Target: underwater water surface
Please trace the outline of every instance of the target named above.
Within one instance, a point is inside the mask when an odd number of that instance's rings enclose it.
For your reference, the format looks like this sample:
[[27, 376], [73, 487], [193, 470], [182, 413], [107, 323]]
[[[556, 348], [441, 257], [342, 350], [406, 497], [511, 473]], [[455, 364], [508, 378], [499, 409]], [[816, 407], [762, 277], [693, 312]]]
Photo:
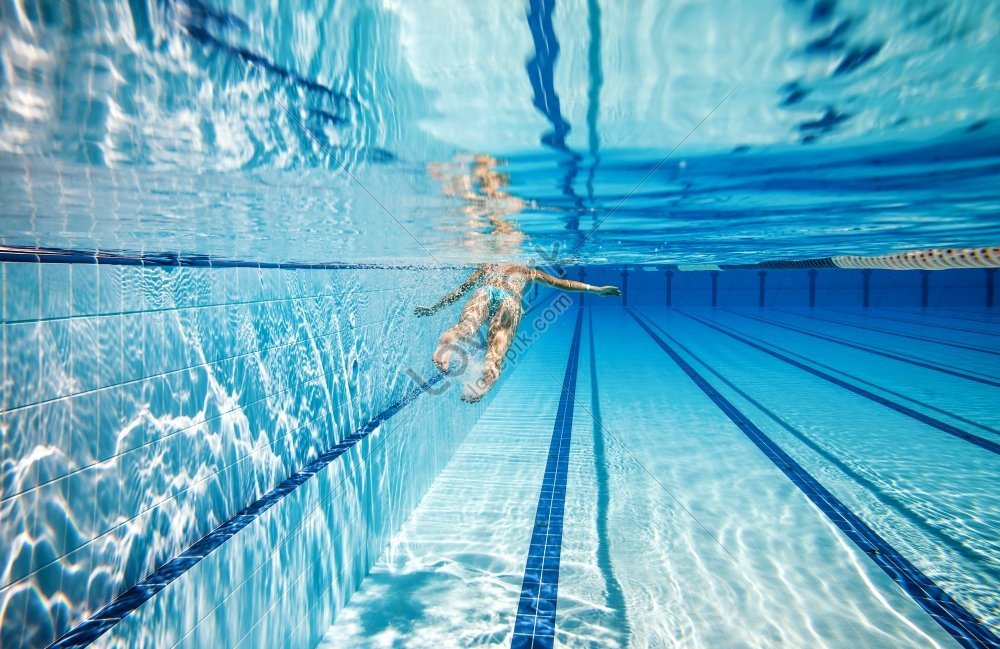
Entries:
[[[907, 249], [992, 245], [996, 238], [998, 55], [1000, 11], [992, 1], [879, 3], [775, 0], [749, 3], [546, 1], [484, 5], [473, 3], [300, 2], [292, 6], [171, 0], [167, 2], [10, 3], [3, 8], [0, 138], [6, 245], [182, 253], [270, 261], [357, 261], [392, 264], [480, 263], [486, 258], [538, 259], [540, 249], [579, 263], [725, 263], [844, 254], [880, 254]], [[479, 152], [492, 155], [522, 204], [512, 207], [524, 239], [515, 251], [489, 245], [487, 219], [463, 213], [460, 197], [444, 195], [426, 165], [468, 159]]]

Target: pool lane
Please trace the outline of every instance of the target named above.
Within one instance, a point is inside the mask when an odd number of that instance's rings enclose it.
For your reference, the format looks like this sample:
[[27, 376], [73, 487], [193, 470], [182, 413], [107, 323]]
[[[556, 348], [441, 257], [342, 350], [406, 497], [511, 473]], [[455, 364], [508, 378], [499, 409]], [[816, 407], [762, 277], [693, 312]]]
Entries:
[[844, 380], [809, 363], [800, 361], [772, 345], [759, 343], [728, 327], [721, 326], [709, 319], [683, 311], [678, 311], [683, 315], [717, 331], [799, 369], [897, 412], [955, 437], [976, 445], [995, 454], [1000, 454], [1000, 443], [992, 439], [975, 434], [942, 420], [913, 409], [903, 403], [889, 399], [873, 392], [851, 381]]
[[991, 647], [999, 645], [1000, 641], [984, 623], [957, 602], [908, 560], [811, 475], [747, 417], [741, 410], [718, 391], [639, 316], [630, 312], [640, 325], [690, 378], [805, 495], [863, 552], [918, 603], [934, 619], [964, 647]]
[[946, 366], [995, 379], [1000, 379], [1000, 372], [994, 358], [978, 352], [935, 344], [874, 331], [857, 329], [843, 322], [810, 318], [808, 313], [801, 309], [765, 309], [764, 312], [770, 317], [780, 318], [784, 322], [837, 337], [862, 340], [866, 343], [883, 350], [910, 356], [921, 360]]
[[[947, 307], [931, 307], [925, 311], [935, 317], [966, 322], [1000, 323], [1000, 313], [994, 309], [990, 310], [978, 309], [962, 309]], [[899, 308], [888, 309], [884, 309], [891, 312], [908, 313], [924, 313], [924, 309], [914, 309], [910, 310]]]
[[[863, 336], [850, 339], [834, 337], [794, 323], [771, 311], [755, 312], [717, 310], [713, 312], [701, 311], [700, 315], [717, 324], [728, 327], [753, 341], [766, 344], [770, 348], [888, 399], [898, 402], [926, 415], [943, 420], [957, 427], [990, 440], [1000, 441], [1000, 430], [996, 405], [1000, 382], [954, 369], [924, 365], [910, 356], [898, 356], [870, 344]], [[878, 373], [868, 372], [875, 367]]]
[[[572, 308], [519, 357], [514, 367], [507, 368], [498, 393], [384, 553], [325, 636], [320, 647], [384, 647], [509, 646], [514, 630], [546, 467], [563, 391], [561, 383], [568, 362], [577, 312]], [[456, 401], [451, 407], [460, 408], [466, 405]]]
[[766, 309], [776, 315], [787, 317], [789, 322], [835, 336], [864, 339], [867, 343], [889, 351], [907, 354], [920, 359], [999, 379], [996, 354], [1000, 352], [999, 339], [992, 339], [976, 344], [943, 341], [940, 336], [918, 335], [908, 334], [901, 330], [892, 331], [890, 327], [881, 328], [869, 326], [863, 322], [849, 321], [850, 316], [830, 316], [824, 310], [812, 310]]
[[[584, 343], [580, 366], [596, 365], [593, 376], [582, 370], [577, 385], [578, 405], [567, 495], [556, 633], [561, 646], [620, 646], [622, 635], [608, 625], [625, 621], [629, 646], [700, 647], [805, 646], [846, 647], [907, 647], [954, 646], [953, 639], [838, 529], [823, 514], [626, 312], [620, 309], [593, 309], [593, 355]], [[595, 390], [604, 432], [601, 446], [592, 434]], [[620, 590], [624, 608], [613, 615], [615, 583]], [[592, 458], [603, 452], [605, 476]], [[603, 555], [610, 555], [610, 572], [601, 566]]]
[[826, 310], [815, 311], [800, 311], [795, 314], [811, 320], [820, 321], [895, 337], [899, 337], [926, 343], [970, 351], [975, 353], [996, 356], [1000, 355], [1000, 347], [995, 340], [986, 340], [981, 336], [966, 334], [959, 340], [951, 340], [941, 336], [941, 332], [919, 332], [907, 330], [921, 327], [877, 326], [869, 322], [865, 322], [863, 318]]
[[[945, 434], [828, 382], [676, 312], [659, 310], [646, 313], [662, 333], [676, 338], [688, 360], [702, 366], [713, 386], [736, 404], [803, 466], [910, 560], [970, 610], [996, 629], [1000, 604], [1000, 549], [995, 531], [1000, 527], [1000, 503], [994, 486], [1000, 473], [1000, 459], [986, 450]], [[872, 362], [863, 368], [864, 376], [882, 382], [881, 365]], [[707, 309], [701, 315], [712, 317]]]
[[955, 319], [944, 316], [940, 316], [930, 309], [916, 312], [876, 310], [861, 311], [838, 309], [828, 311], [835, 314], [841, 314], [871, 322], [881, 320], [881, 327], [892, 327], [899, 323], [918, 326], [924, 329], [931, 328], [931, 335], [938, 335], [943, 331], [994, 337], [1000, 336], [1000, 331], [994, 326], [987, 326], [983, 328], [975, 326], [981, 321], [966, 321], [959, 323]]
[[768, 317], [763, 317], [760, 309], [753, 311], [742, 311], [734, 309], [724, 309], [724, 311], [789, 331], [793, 331], [802, 335], [858, 350], [900, 362], [906, 364], [993, 387], [1000, 387], [1000, 380], [993, 379], [971, 372], [966, 372], [949, 366], [927, 362], [915, 357], [886, 351], [874, 346], [848, 338], [827, 335], [804, 327], [784, 322], [780, 318], [775, 319], [773, 311], [765, 312]]
[[945, 372], [916, 368], [909, 364], [895, 361], [890, 354], [868, 352], [864, 343], [845, 349], [843, 344], [818, 344], [816, 340], [828, 342], [825, 335], [808, 329], [798, 331], [780, 326], [785, 323], [769, 312], [761, 316], [717, 310], [711, 312], [701, 311], [701, 315], [716, 323], [727, 325], [755, 342], [767, 344], [770, 348], [884, 397], [988, 439], [1000, 439], [1000, 428], [995, 404], [997, 391], [989, 383], [975, 381], [969, 384], [966, 378]]

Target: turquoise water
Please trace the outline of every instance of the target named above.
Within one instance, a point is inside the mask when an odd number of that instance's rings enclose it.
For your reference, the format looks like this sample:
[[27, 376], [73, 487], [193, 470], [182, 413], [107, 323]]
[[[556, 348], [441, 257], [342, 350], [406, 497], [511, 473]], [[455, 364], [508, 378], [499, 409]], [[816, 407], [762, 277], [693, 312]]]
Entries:
[[[679, 368], [624, 309], [595, 306], [584, 311], [558, 587], [555, 640], [562, 646], [749, 646], [904, 647], [952, 646], [954, 641], [830, 522]], [[718, 390], [797, 462], [940, 585], [994, 624], [997, 610], [995, 471], [997, 456], [893, 412], [730, 339], [696, 320], [702, 318], [803, 358], [844, 378], [876, 357], [834, 345], [818, 347], [805, 336], [785, 337], [777, 326], [755, 322], [758, 310], [665, 309], [646, 305], [635, 310]], [[514, 622], [538, 491], [562, 387], [560, 372], [572, 350], [572, 318], [567, 318], [518, 367], [324, 639], [322, 647], [480, 645], [503, 644]], [[892, 399], [923, 398], [920, 379], [900, 363], [885, 363], [864, 373], [871, 389]], [[949, 401], [943, 419], [969, 414], [982, 422], [962, 424], [995, 440], [995, 407], [987, 390]], [[770, 311], [766, 318], [780, 324], [801, 322], [806, 315]], [[921, 346], [902, 344], [896, 350], [921, 358]], [[841, 316], [845, 322], [865, 321], [854, 314]], [[950, 382], [937, 380], [934, 388], [946, 391]]]
[[[5, 647], [904, 647], [999, 646], [1000, 334], [996, 269], [869, 271], [835, 268], [829, 257], [996, 245], [1000, 241], [999, 4], [986, 0], [941, 3], [780, 0], [695, 2], [534, 0], [513, 3], [328, 1], [12, 0], [0, 4], [0, 641]], [[457, 319], [463, 300], [426, 319], [413, 314], [459, 285], [478, 263], [529, 263], [557, 276], [621, 288], [623, 296], [603, 298], [528, 287], [521, 324], [497, 385], [479, 404], [466, 403], [483, 368], [486, 331], [469, 340], [445, 375], [431, 361], [439, 335]], [[779, 261], [815, 260], [795, 271]]]

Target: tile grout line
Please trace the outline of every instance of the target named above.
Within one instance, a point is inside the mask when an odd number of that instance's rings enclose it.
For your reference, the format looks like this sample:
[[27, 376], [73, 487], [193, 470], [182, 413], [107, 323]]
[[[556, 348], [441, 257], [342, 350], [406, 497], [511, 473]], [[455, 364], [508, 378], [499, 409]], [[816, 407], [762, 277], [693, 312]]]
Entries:
[[111, 318], [118, 316], [125, 316], [158, 313], [166, 314], [184, 311], [194, 311], [232, 307], [263, 305], [286, 302], [295, 302], [314, 301], [355, 295], [368, 296], [373, 294], [394, 292], [401, 293], [412, 287], [404, 289], [374, 289], [305, 295], [282, 298], [263, 298], [255, 300], [232, 301], [201, 304], [176, 305], [143, 309], [120, 309], [116, 311], [98, 311], [86, 313], [71, 313], [67, 315], [39, 316], [35, 318], [10, 320], [2, 319], [0, 325], [17, 325], [34, 324], [40, 322], [56, 322], [73, 320]]
[[988, 627], [949, 595], [886, 541], [800, 465], [717, 390], [644, 322], [632, 309], [629, 313], [641, 327], [718, 407], [813, 504], [842, 532], [895, 582], [928, 614], [965, 648], [976, 649], [1000, 646], [1000, 641]]
[[[264, 352], [271, 352], [285, 348], [316, 342], [343, 333], [357, 331], [380, 324], [384, 324], [403, 319], [406, 316], [400, 315], [362, 324], [332, 329], [326, 333], [284, 342], [273, 345], [189, 365], [183, 367], [148, 373], [144, 370], [142, 376], [126, 379], [120, 381], [59, 396], [51, 397], [28, 403], [24, 403], [0, 411], [0, 415], [9, 415], [62, 401], [90, 395], [115, 388], [132, 386], [169, 376], [204, 368], [214, 368], [227, 362], [240, 360], [255, 356], [262, 356]], [[141, 330], [142, 344], [145, 349], [145, 327]]]
[[235, 514], [210, 533], [200, 539], [100, 610], [49, 645], [50, 649], [59, 649], [88, 646], [196, 564], [213, 552], [289, 494], [373, 432], [407, 405], [445, 377], [439, 373], [422, 385], [416, 387], [352, 434], [332, 447], [257, 500]]
[[544, 474], [538, 502], [511, 642], [511, 649], [526, 647], [554, 647], [554, 642], [559, 568], [563, 526], [563, 518], [568, 470], [583, 314], [583, 309], [578, 306], [578, 314], [572, 339]]

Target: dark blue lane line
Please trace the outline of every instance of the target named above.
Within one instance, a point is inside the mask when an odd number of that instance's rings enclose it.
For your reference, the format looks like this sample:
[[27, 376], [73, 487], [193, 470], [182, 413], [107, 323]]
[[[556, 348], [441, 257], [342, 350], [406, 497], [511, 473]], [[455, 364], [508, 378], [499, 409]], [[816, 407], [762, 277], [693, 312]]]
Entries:
[[512, 649], [541, 648], [546, 649], [554, 647], [555, 623], [564, 510], [574, 408], [583, 312], [580, 307], [577, 317], [547, 460], [542, 486], [540, 491], [511, 644]]
[[[863, 384], [904, 401], [910, 402], [928, 411], [936, 412], [967, 425], [992, 434], [1000, 434], [1000, 430], [969, 419], [963, 416], [936, 406], [916, 399], [910, 396], [882, 385], [876, 384], [862, 377], [829, 365], [817, 360], [803, 356], [785, 348], [772, 345], [772, 346], [790, 355], [808, 363], [818, 368], [822, 368], [847, 379], [859, 385]], [[748, 338], [762, 344], [767, 344], [767, 340], [747, 334]]]
[[214, 530], [153, 572], [89, 618], [72, 629], [50, 645], [48, 649], [59, 649], [85, 647], [91, 644], [130, 614], [199, 562], [313, 476], [360, 442], [411, 402], [444, 378], [444, 374], [436, 373], [431, 379], [411, 391], [342, 441], [329, 449], [260, 498], [235, 514]]
[[877, 309], [869, 309], [869, 312], [862, 313], [849, 310], [827, 308], [823, 310], [833, 314], [843, 315], [851, 317], [858, 317], [879, 322], [885, 326], [895, 326], [891, 323], [899, 323], [938, 330], [956, 331], [960, 333], [993, 337], [1000, 337], [1000, 331], [990, 331], [983, 329], [972, 329], [927, 319], [934, 316], [927, 314], [924, 318], [913, 319], [897, 317], [892, 317]]
[[[952, 330], [965, 333], [976, 334], [991, 336], [1000, 336], [1000, 331], [988, 331], [977, 329], [970, 329], [942, 323], [932, 322], [925, 320], [915, 320], [904, 318], [892, 318], [880, 313], [859, 313], [834, 309], [825, 309], [828, 311], [846, 315], [855, 316], [884, 321], [897, 322], [938, 329]], [[930, 317], [937, 317], [932, 314], [926, 314]]]
[[902, 332], [878, 328], [858, 323], [854, 323], [820, 317], [812, 314], [792, 312], [779, 309], [774, 309], [783, 313], [787, 313], [814, 320], [821, 321], [843, 326], [868, 330], [887, 335], [912, 339], [935, 344], [968, 350], [974, 352], [995, 355], [1000, 355], [1000, 350], [995, 350], [952, 342], [914, 334], [907, 334]]
[[[837, 375], [844, 377], [858, 385], [864, 384], [881, 392], [904, 401], [912, 403], [927, 411], [939, 413], [951, 419], [991, 434], [1000, 435], [1000, 429], [994, 428], [929, 403], [924, 402], [896, 390], [872, 382], [863, 377], [832, 366], [782, 347], [771, 344], [771, 346], [815, 367], [825, 369]], [[746, 337], [759, 343], [767, 345], [768, 341], [756, 336], [747, 334]]]
[[611, 537], [609, 529], [607, 512], [610, 508], [610, 482], [607, 464], [603, 421], [601, 412], [595, 349], [595, 340], [591, 307], [588, 309], [589, 353], [594, 466], [596, 479], [596, 525], [597, 537], [596, 562], [605, 582], [607, 593], [606, 603], [613, 616], [613, 625], [619, 632], [619, 645], [626, 648], [629, 644], [629, 634], [627, 608], [622, 585], [615, 574], [611, 557]]
[[630, 313], [640, 326], [723, 412], [803, 493], [835, 525], [864, 552], [950, 634], [964, 647], [980, 649], [1000, 647], [1000, 641], [990, 629], [911, 563], [829, 491], [763, 432], [743, 413], [720, 393], [629, 308]]
[[932, 538], [955, 553], [979, 566], [983, 566], [982, 570], [996, 580], [1000, 581], [1000, 568], [992, 567], [993, 557], [979, 552], [933, 524], [925, 515], [912, 511], [908, 504], [886, 491], [830, 451], [745, 392], [683, 344], [664, 330], [658, 323], [647, 317], [649, 324], [676, 347], [698, 361], [703, 367], [720, 381], [755, 407], [804, 445], [857, 484], [866, 490], [881, 504], [894, 510], [897, 514], [923, 533]]
[[996, 324], [1000, 323], [1000, 314], [979, 308], [972, 310], [966, 309], [942, 307], [939, 306], [928, 309], [933, 313], [928, 314], [936, 317], [965, 322], [976, 322], [988, 324]]
[[1000, 444], [968, 432], [847, 382], [752, 341], [702, 318], [677, 310], [680, 314], [782, 361], [834, 384], [838, 386], [934, 428], [985, 449], [996, 454], [1000, 454]]
[[839, 338], [818, 333], [799, 327], [762, 318], [738, 311], [727, 309], [725, 310], [740, 316], [770, 325], [831, 342], [912, 365], [921, 367], [946, 374], [995, 387], [1000, 387], [1000, 382], [980, 377], [957, 370], [928, 363], [912, 358], [887, 352], [868, 346], [855, 343]]

